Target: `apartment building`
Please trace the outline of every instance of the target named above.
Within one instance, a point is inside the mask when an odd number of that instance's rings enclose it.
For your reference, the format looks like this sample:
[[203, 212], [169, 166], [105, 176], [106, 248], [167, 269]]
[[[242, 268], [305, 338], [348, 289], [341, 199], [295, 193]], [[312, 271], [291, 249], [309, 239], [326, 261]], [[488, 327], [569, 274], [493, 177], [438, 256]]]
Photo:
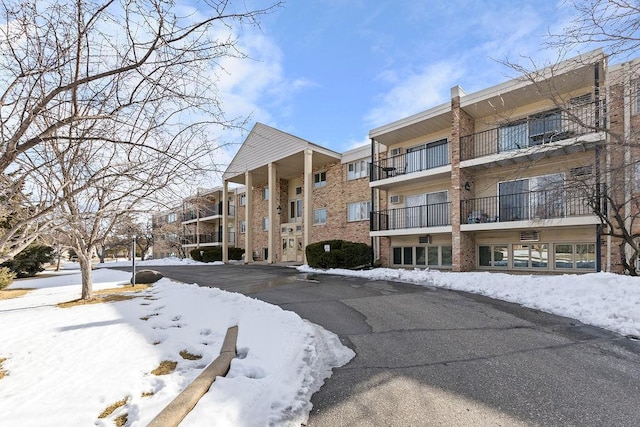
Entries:
[[[624, 66], [608, 70], [606, 57], [600, 50], [552, 66], [538, 73], [469, 94], [459, 87], [452, 88], [450, 102], [370, 131], [373, 155], [370, 187], [374, 190], [371, 236], [381, 239], [379, 257], [384, 265], [400, 267], [433, 267], [458, 271], [481, 270], [503, 270], [533, 272], [569, 272], [620, 271], [620, 243], [602, 235], [601, 221], [593, 212], [589, 198], [595, 197], [589, 189], [613, 187], [612, 180], [616, 180], [616, 188], [625, 193], [630, 191], [631, 180], [609, 173], [616, 156], [625, 156], [609, 142], [611, 126], [630, 127], [630, 113], [623, 99], [631, 82], [620, 79]], [[616, 111], [619, 119], [610, 124], [607, 120], [610, 110]]]
[[[341, 239], [369, 243], [369, 214], [371, 210], [371, 191], [369, 187], [369, 165], [371, 154], [367, 146], [341, 154], [258, 122], [250, 132], [223, 175], [222, 198], [226, 198], [231, 184], [239, 185], [236, 191], [238, 235], [237, 246], [245, 248], [247, 261], [259, 260], [269, 262], [305, 262], [305, 246], [311, 243], [331, 239]], [[222, 216], [222, 228], [232, 217]], [[222, 241], [223, 248], [231, 244], [232, 238]]]
[[[222, 246], [224, 230], [226, 230], [227, 241], [231, 246], [235, 246], [236, 238], [235, 223], [236, 201], [235, 191], [223, 195], [222, 186], [211, 189], [200, 189], [193, 195], [183, 200], [182, 205], [182, 220], [183, 246], [187, 254], [192, 248], [201, 247]], [[226, 226], [223, 227], [223, 213], [226, 213]]]
[[535, 73], [469, 94], [457, 85], [451, 89], [451, 101], [369, 131], [371, 144], [342, 154], [257, 122], [223, 175], [223, 186], [184, 200], [181, 210], [184, 249], [209, 245], [245, 247], [248, 262], [305, 262], [304, 248], [310, 243], [331, 239], [342, 239], [372, 244], [374, 263], [398, 268], [433, 268], [457, 271], [567, 272], [624, 271], [624, 260], [634, 263], [621, 240], [603, 233], [603, 223], [594, 213], [594, 205], [612, 215], [617, 199], [628, 227], [640, 233], [634, 222], [640, 211], [631, 201], [640, 187], [640, 169], [633, 160], [640, 157], [633, 142], [640, 127], [639, 61], [608, 67], [606, 55], [598, 49]]
[[152, 222], [153, 240], [152, 255], [156, 258], [163, 258], [171, 256], [179, 256], [184, 254], [182, 246], [182, 229], [181, 220], [182, 210], [180, 205], [175, 207], [152, 215]]
[[179, 205], [172, 209], [154, 215], [152, 221], [154, 233], [154, 256], [158, 257], [175, 256], [188, 256], [190, 251], [195, 248], [203, 248], [222, 245], [223, 237], [222, 219], [224, 210], [226, 206], [226, 229], [227, 241], [230, 246], [236, 246], [236, 232], [235, 227], [236, 199], [235, 190], [230, 192], [223, 199], [222, 186], [210, 189], [199, 189], [195, 195], [191, 195], [182, 200]]

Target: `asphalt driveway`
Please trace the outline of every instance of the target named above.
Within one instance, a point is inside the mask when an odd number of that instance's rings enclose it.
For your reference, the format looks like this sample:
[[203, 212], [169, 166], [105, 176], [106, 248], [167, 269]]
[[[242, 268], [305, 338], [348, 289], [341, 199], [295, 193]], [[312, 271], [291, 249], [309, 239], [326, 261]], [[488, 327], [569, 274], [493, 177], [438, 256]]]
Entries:
[[357, 353], [349, 364], [335, 370], [333, 375], [314, 397], [308, 426], [458, 426], [511, 425], [640, 426], [640, 343], [572, 320], [471, 294], [399, 283], [328, 275], [308, 275], [289, 268], [261, 265], [225, 265], [221, 266], [170, 266], [153, 268], [176, 280], [238, 292], [291, 310], [339, 335], [341, 341]]

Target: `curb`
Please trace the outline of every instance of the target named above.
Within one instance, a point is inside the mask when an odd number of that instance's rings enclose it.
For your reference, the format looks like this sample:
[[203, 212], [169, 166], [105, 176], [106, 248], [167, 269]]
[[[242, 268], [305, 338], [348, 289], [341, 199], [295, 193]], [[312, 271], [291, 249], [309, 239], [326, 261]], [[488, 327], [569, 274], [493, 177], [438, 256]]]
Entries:
[[207, 393], [212, 384], [218, 376], [225, 376], [229, 370], [231, 361], [236, 357], [236, 345], [238, 333], [238, 325], [228, 328], [219, 356], [190, 384], [152, 420], [148, 427], [177, 427], [186, 416], [195, 406], [203, 395]]

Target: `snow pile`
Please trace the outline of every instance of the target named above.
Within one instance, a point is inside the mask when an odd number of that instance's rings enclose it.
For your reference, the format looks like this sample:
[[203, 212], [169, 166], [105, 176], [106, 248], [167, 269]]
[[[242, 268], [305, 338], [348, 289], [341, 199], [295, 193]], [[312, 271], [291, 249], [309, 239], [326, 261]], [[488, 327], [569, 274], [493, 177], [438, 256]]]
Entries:
[[[37, 288], [21, 298], [0, 301], [0, 359], [5, 358], [2, 367], [9, 374], [0, 380], [0, 425], [89, 425], [112, 426], [115, 418], [127, 412], [129, 426], [145, 426], [218, 355], [227, 327], [239, 325], [238, 346], [240, 357], [233, 361], [227, 378], [218, 378], [209, 392], [181, 425], [249, 425], [273, 423], [280, 425], [299, 425], [305, 422], [311, 408], [310, 397], [331, 373], [331, 368], [347, 363], [354, 355], [352, 351], [342, 346], [335, 335], [305, 321], [295, 314], [263, 302], [220, 290], [181, 284], [163, 279], [147, 290], [136, 294], [137, 298], [121, 302], [58, 308], [55, 303], [77, 299], [80, 293], [80, 277], [78, 273], [46, 278], [16, 281], [12, 287]], [[114, 287], [129, 281], [130, 273], [98, 269], [93, 276], [95, 289]], [[151, 373], [163, 360], [178, 361], [174, 373], [158, 376]], [[103, 410], [120, 399], [126, 399], [126, 404], [104, 419], [97, 419]], [[203, 357], [198, 360], [185, 360], [178, 354], [183, 350]]]
[[520, 304], [524, 306], [575, 319], [583, 323], [596, 326], [629, 336], [640, 337], [640, 278], [606, 273], [551, 275], [514, 275], [502, 273], [478, 272], [461, 273], [443, 272], [426, 269], [407, 270], [382, 268], [360, 271], [355, 271], [340, 269], [318, 270], [305, 265], [297, 268], [303, 272], [309, 272], [355, 276], [376, 280], [391, 280], [464, 291], [475, 293], [498, 299]]

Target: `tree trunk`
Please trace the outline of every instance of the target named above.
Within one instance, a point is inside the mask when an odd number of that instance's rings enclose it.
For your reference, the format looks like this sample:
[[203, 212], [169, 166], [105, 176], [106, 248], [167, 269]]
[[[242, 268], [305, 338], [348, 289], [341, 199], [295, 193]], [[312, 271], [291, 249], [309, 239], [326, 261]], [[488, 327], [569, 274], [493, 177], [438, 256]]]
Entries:
[[61, 250], [58, 250], [57, 257], [57, 263], [55, 271], [60, 271], [61, 265]]
[[82, 294], [81, 299], [88, 300], [92, 298], [92, 285], [91, 262], [90, 251], [85, 252], [83, 251], [79, 251], [76, 249], [80, 265], [82, 281]]

